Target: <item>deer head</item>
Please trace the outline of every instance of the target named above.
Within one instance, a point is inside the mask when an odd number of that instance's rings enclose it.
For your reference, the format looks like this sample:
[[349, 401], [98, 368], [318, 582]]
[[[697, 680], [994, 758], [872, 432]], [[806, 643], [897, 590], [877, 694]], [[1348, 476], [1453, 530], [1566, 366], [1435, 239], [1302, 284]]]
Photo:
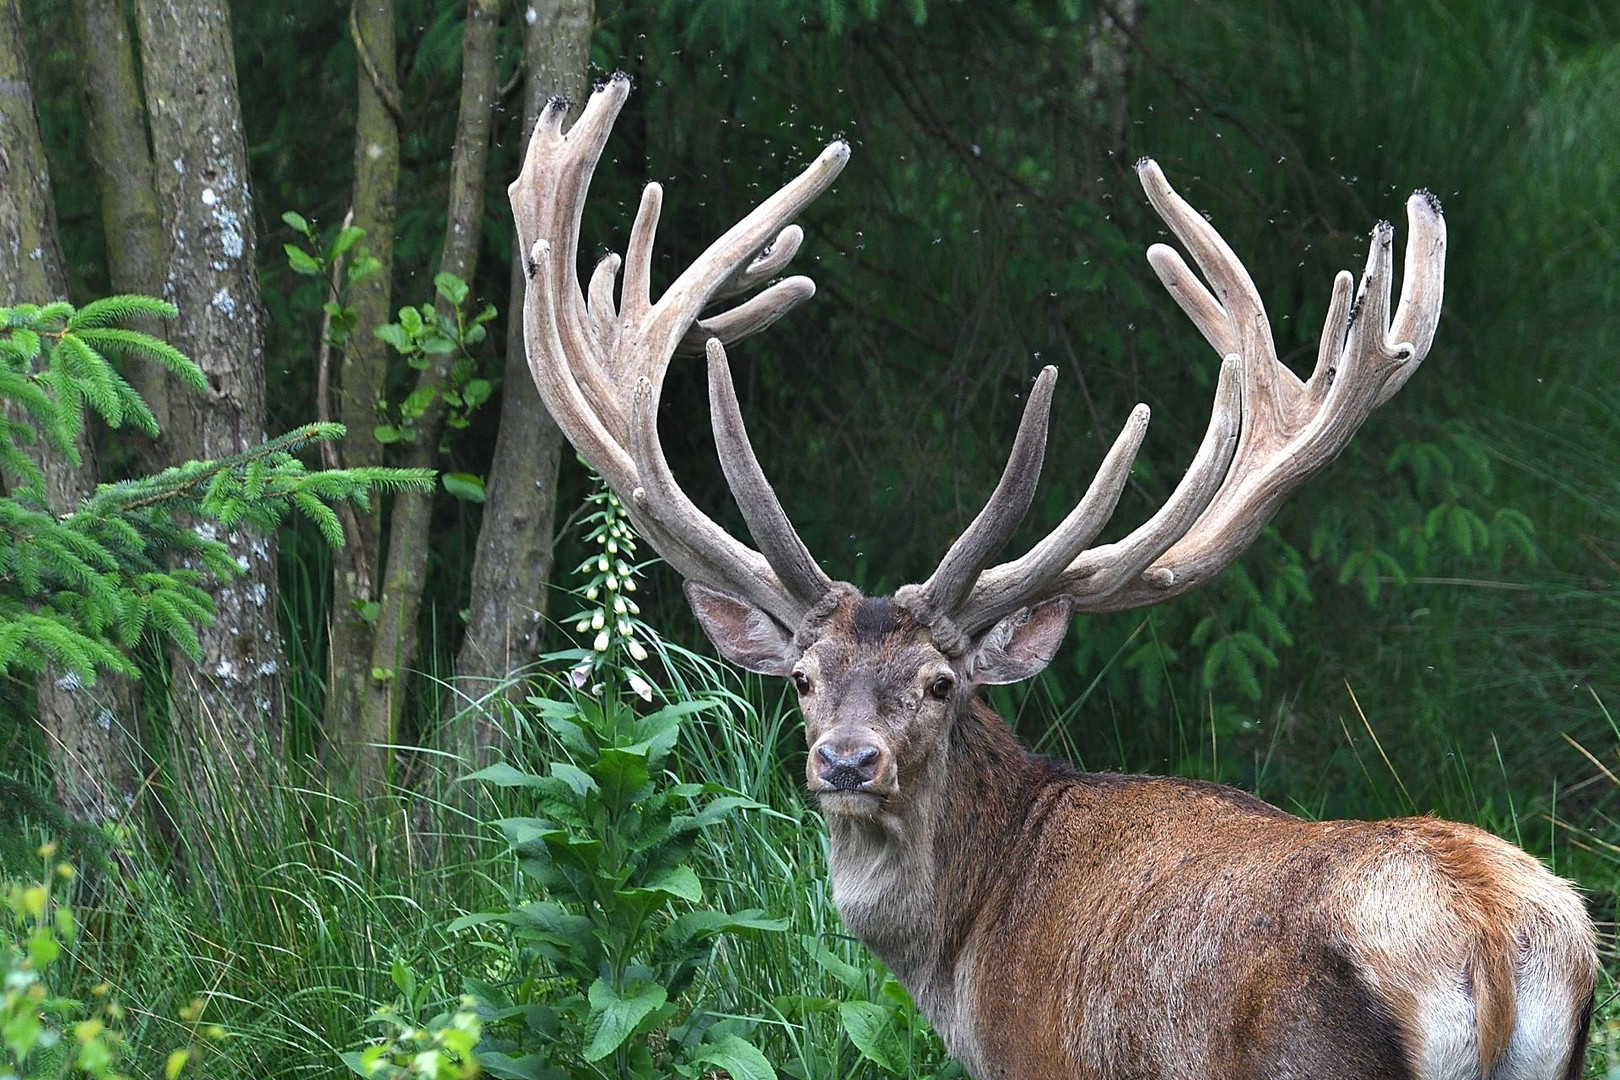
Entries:
[[[758, 465], [741, 418], [724, 346], [765, 327], [815, 291], [804, 276], [779, 279], [734, 306], [707, 314], [712, 305], [746, 295], [782, 271], [803, 240], [792, 218], [833, 182], [849, 156], [840, 140], [701, 254], [654, 303], [648, 294], [652, 248], [663, 193], [657, 183], [646, 185], [628, 244], [618, 305], [613, 301], [620, 256], [603, 257], [585, 290], [575, 275], [580, 215], [590, 178], [630, 82], [617, 74], [597, 90], [573, 129], [562, 132], [566, 103], [552, 102], [540, 119], [511, 197], [531, 279], [524, 311], [531, 369], [548, 407], [574, 445], [623, 497], [639, 530], [685, 579], [688, 599], [711, 640], [726, 658], [751, 671], [790, 677], [799, 691], [810, 747], [806, 781], [831, 811], [858, 815], [901, 804], [911, 775], [924, 775], [949, 723], [982, 686], [1028, 679], [1052, 659], [1071, 615], [1145, 607], [1185, 593], [1218, 574], [1250, 545], [1289, 493], [1336, 456], [1373, 409], [1390, 398], [1420, 365], [1433, 339], [1441, 307], [1446, 230], [1437, 199], [1420, 191], [1407, 202], [1410, 237], [1399, 305], [1391, 310], [1393, 228], [1376, 226], [1361, 283], [1342, 271], [1334, 282], [1315, 370], [1304, 382], [1278, 361], [1261, 298], [1242, 265], [1213, 227], [1172, 189], [1156, 163], [1145, 159], [1136, 168], [1150, 201], [1194, 259], [1207, 287], [1173, 248], [1156, 243], [1147, 257], [1163, 283], [1222, 359], [1208, 432], [1179, 486], [1159, 511], [1121, 541], [1091, 547], [1115, 507], [1149, 423], [1148, 406], [1137, 405], [1074, 510], [1038, 544], [1016, 559], [991, 565], [1030, 506], [1040, 473], [1057, 370], [1047, 366], [1034, 383], [1003, 476], [985, 506], [927, 579], [878, 601], [826, 576], [801, 541]], [[678, 351], [706, 353], [713, 428], [722, 467], [758, 549], [736, 541], [686, 498], [663, 457], [655, 418], [669, 363]]]

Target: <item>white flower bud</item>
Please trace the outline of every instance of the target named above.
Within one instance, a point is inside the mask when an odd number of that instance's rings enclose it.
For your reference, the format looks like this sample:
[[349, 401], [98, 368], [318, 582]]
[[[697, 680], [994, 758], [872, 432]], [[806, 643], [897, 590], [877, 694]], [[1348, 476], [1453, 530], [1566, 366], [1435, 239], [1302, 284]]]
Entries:
[[607, 630], [602, 630], [597, 636], [593, 644], [594, 650], [598, 652], [606, 652], [608, 648], [610, 640], [609, 634]]

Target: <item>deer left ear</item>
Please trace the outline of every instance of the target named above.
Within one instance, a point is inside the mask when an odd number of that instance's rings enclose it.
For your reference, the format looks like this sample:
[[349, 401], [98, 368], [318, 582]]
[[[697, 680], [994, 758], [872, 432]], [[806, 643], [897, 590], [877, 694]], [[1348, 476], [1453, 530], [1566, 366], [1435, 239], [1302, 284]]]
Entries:
[[969, 678], [976, 685], [997, 685], [1018, 682], [1037, 674], [1047, 666], [1062, 643], [1071, 617], [1071, 605], [1069, 599], [1059, 596], [1020, 610], [1000, 620], [976, 641], [967, 659]]

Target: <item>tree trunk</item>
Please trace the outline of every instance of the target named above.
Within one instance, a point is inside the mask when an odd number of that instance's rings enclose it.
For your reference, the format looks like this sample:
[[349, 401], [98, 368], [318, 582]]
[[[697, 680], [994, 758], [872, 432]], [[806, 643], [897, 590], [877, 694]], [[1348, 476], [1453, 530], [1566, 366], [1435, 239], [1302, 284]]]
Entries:
[[[360, 735], [366, 743], [393, 744], [409, 672], [418, 659], [417, 619], [427, 571], [432, 494], [403, 492], [395, 497], [389, 528], [388, 555]], [[500, 0], [469, 0], [464, 34], [461, 94], [451, 173], [448, 217], [440, 270], [470, 281], [476, 261], [484, 202], [485, 166], [496, 83], [495, 49]], [[425, 469], [436, 465], [445, 404], [441, 391], [446, 387], [453, 354], [432, 354], [430, 366], [420, 374], [416, 387], [436, 390], [425, 413], [416, 420], [414, 440], [404, 450], [402, 466]]]
[[[263, 329], [255, 262], [256, 235], [228, 12], [224, 0], [137, 0], [136, 8], [152, 142], [156, 193], [165, 235], [163, 295], [179, 308], [168, 338], [203, 369], [210, 385], [206, 394], [171, 397], [166, 446], [177, 460], [226, 456], [257, 444], [264, 439]], [[192, 766], [206, 760], [233, 762], [231, 783], [259, 781], [279, 755], [281, 650], [275, 618], [275, 537], [232, 531], [224, 536], [243, 571], [235, 580], [212, 587], [216, 619], [200, 633], [202, 658], [198, 663], [171, 649], [173, 733]], [[192, 770], [188, 794], [206, 820], [216, 816], [205, 773]]]
[[[508, 697], [507, 677], [538, 657], [554, 560], [555, 495], [564, 438], [541, 403], [528, 367], [521, 316], [525, 292], [524, 255], [514, 243], [507, 316], [507, 336], [500, 420], [472, 573], [468, 625], [457, 660], [447, 743], [473, 768], [480, 767], [504, 748], [504, 733], [491, 694]], [[594, 0], [530, 0], [526, 10], [524, 148], [541, 109], [552, 96], [570, 97], [576, 116], [586, 94]], [[467, 703], [487, 699], [488, 705], [460, 716]]]
[[[391, 320], [391, 291], [400, 148], [393, 0], [355, 0], [350, 30], [359, 56], [354, 170], [353, 223], [366, 231], [363, 245], [382, 264], [378, 271], [354, 286], [349, 297], [356, 314], [355, 329], [346, 344], [341, 368], [338, 417], [348, 428], [340, 447], [341, 465], [351, 467], [382, 464], [384, 450], [372, 433], [379, 420], [376, 407], [385, 395], [388, 364], [387, 347], [372, 331]], [[381, 530], [380, 506], [375, 500], [370, 511], [356, 509], [351, 519], [358, 534], [333, 555], [333, 595], [329, 635], [330, 647], [324, 724], [331, 766], [354, 769], [369, 781], [381, 777], [387, 752], [367, 743], [388, 737], [387, 731], [367, 732], [362, 723], [369, 685], [375, 621]]]
[[[16, 0], [0, 0], [0, 307], [24, 302], [42, 304], [68, 296], [47, 162], [39, 130], [23, 46], [22, 26]], [[123, 817], [136, 786], [134, 722], [129, 681], [109, 674], [88, 688], [75, 676], [47, 671], [36, 679], [36, 717], [46, 733], [57, 800], [74, 819], [96, 825]], [[96, 473], [87, 438], [81, 433], [78, 444], [82, 464], [75, 466], [39, 441], [28, 451], [43, 472], [50, 509], [61, 514], [96, 487]]]
[[[73, 0], [73, 14], [78, 46], [79, 79], [85, 102], [86, 149], [97, 183], [112, 292], [160, 295], [164, 285], [164, 232], [154, 184], [152, 157], [146, 134], [146, 120], [127, 17], [121, 0]], [[126, 357], [126, 376], [148, 404], [165, 434], [169, 425], [170, 375], [148, 360]], [[160, 440], [137, 440], [136, 453], [142, 473], [150, 474], [177, 462], [164, 449]], [[147, 332], [160, 333], [162, 328], [142, 326]], [[181, 387], [175, 393], [190, 393]]]

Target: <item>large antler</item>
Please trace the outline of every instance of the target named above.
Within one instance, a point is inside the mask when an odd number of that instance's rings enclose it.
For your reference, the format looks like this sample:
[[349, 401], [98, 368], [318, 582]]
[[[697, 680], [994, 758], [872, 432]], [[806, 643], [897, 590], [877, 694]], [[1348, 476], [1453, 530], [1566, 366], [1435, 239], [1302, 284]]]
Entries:
[[1079, 505], [1053, 532], [1022, 557], [985, 570], [1028, 508], [1038, 477], [1055, 368], [1047, 368], [1036, 383], [1006, 472], [986, 507], [926, 582], [896, 594], [926, 616], [967, 636], [1030, 603], [1059, 595], [1069, 597], [1075, 612], [1110, 612], [1146, 606], [1189, 592], [1219, 573], [1249, 547], [1286, 497], [1340, 452], [1372, 410], [1389, 399], [1415, 371], [1430, 348], [1441, 312], [1446, 233], [1438, 199], [1418, 191], [1406, 202], [1410, 229], [1399, 307], [1390, 313], [1393, 229], [1386, 221], [1374, 228], [1365, 272], [1352, 303], [1353, 275], [1340, 271], [1335, 280], [1314, 372], [1304, 383], [1278, 360], [1263, 302], [1241, 262], [1211, 225], [1171, 188], [1157, 164], [1144, 158], [1137, 169], [1151, 204], [1190, 253], [1210, 285], [1207, 289], [1174, 249], [1157, 243], [1147, 258], [1167, 289], [1223, 359], [1211, 421], [1202, 445], [1179, 486], [1158, 513], [1119, 542], [1088, 548], [1114, 509], [1148, 422], [1147, 406], [1138, 405]]
[[[529, 366], [547, 407], [573, 445], [627, 502], [631, 516], [653, 547], [685, 577], [718, 586], [750, 600], [791, 628], [833, 587], [801, 543], [760, 471], [741, 423], [722, 344], [759, 331], [815, 292], [806, 276], [779, 280], [733, 308], [699, 320], [712, 302], [745, 294], [780, 271], [798, 249], [803, 232], [789, 221], [831, 184], [849, 157], [843, 141], [830, 144], [810, 166], [724, 234], [677, 277], [655, 304], [650, 300], [651, 254], [663, 193], [656, 182], [646, 185], [627, 247], [620, 301], [616, 311], [612, 290], [622, 260], [612, 253], [599, 261], [585, 296], [576, 274], [581, 213], [591, 177], [631, 83], [621, 72], [596, 89], [578, 121], [564, 134], [565, 100], [552, 100], [536, 124], [521, 174], [508, 190], [530, 279], [523, 312]], [[657, 411], [666, 370], [676, 349], [707, 352], [716, 439], [725, 472], [762, 554], [735, 540], [694, 505], [675, 482], [663, 455], [657, 429]]]

